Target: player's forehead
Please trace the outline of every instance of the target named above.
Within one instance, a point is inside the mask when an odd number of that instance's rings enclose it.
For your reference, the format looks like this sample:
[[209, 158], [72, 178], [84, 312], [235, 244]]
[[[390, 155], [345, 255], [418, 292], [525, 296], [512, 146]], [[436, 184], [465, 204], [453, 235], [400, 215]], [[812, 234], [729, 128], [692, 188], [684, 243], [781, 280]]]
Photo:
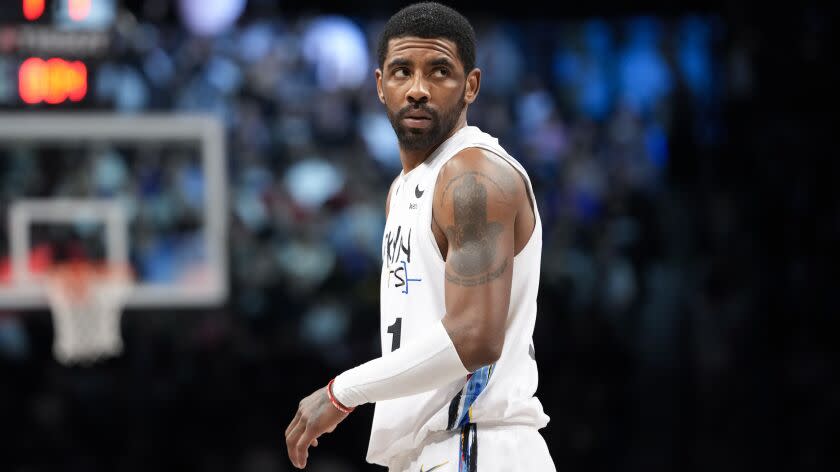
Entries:
[[444, 38], [425, 38], [410, 36], [392, 38], [389, 40], [385, 58], [385, 66], [398, 59], [401, 62], [417, 63], [420, 65], [425, 62], [437, 61], [444, 58], [456, 65], [462, 65], [458, 52], [457, 45], [451, 40]]

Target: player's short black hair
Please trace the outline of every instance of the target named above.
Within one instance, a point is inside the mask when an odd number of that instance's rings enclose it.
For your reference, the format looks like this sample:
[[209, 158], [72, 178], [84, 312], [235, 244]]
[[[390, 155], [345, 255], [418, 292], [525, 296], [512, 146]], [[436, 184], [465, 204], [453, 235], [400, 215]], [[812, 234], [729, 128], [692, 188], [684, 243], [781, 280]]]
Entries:
[[379, 66], [383, 68], [390, 39], [411, 36], [423, 38], [444, 38], [454, 42], [466, 73], [470, 72], [475, 66], [476, 46], [476, 36], [473, 27], [465, 17], [450, 7], [434, 2], [414, 3], [402, 9], [393, 15], [385, 25], [378, 42], [378, 54]]

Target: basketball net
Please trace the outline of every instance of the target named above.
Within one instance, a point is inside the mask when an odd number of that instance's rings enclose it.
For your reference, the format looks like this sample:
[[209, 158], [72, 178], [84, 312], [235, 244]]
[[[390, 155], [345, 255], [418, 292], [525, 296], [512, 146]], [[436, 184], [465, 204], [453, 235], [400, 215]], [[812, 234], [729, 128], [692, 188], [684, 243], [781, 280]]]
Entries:
[[47, 276], [46, 292], [51, 309], [55, 334], [53, 348], [55, 358], [63, 364], [89, 364], [101, 359], [116, 356], [122, 352], [123, 344], [120, 332], [120, 319], [123, 306], [132, 286], [130, 272], [123, 267], [96, 265], [86, 262], [71, 262], [60, 265]]

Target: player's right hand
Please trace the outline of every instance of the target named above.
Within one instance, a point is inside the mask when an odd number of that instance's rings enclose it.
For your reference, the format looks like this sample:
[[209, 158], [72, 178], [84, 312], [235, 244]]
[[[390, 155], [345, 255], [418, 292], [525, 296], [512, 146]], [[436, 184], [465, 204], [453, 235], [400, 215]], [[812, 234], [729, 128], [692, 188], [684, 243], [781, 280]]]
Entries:
[[327, 387], [323, 387], [301, 401], [295, 417], [287, 428], [285, 433], [287, 448], [290, 460], [295, 467], [301, 469], [306, 466], [309, 446], [317, 447], [319, 438], [322, 434], [332, 432], [338, 424], [346, 418], [348, 414], [338, 410], [330, 401], [327, 391]]

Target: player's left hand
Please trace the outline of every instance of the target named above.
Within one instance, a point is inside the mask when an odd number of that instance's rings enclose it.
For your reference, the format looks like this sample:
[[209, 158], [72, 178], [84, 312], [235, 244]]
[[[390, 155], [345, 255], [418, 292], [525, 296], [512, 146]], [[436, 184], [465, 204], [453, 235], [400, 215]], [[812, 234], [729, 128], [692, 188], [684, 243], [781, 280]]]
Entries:
[[337, 425], [349, 415], [340, 411], [331, 404], [326, 388], [323, 387], [302, 400], [295, 416], [285, 432], [287, 448], [290, 460], [294, 466], [301, 469], [306, 466], [309, 446], [317, 447], [319, 438], [322, 434], [333, 432]]

